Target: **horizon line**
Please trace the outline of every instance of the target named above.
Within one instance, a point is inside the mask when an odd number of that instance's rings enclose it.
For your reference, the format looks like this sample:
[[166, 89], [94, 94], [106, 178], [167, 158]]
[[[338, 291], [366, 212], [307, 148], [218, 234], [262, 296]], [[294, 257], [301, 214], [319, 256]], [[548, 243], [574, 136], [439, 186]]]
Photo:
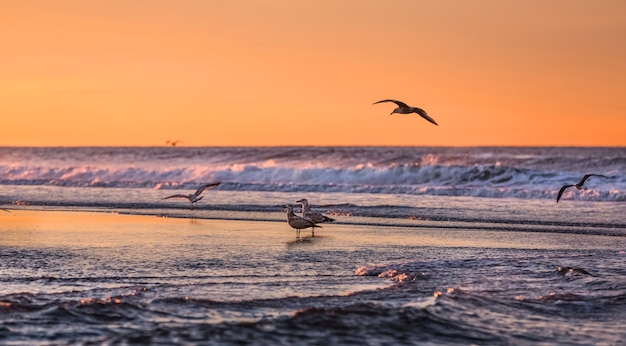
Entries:
[[183, 148], [275, 148], [298, 147], [322, 148], [335, 147], [349, 148], [352, 147], [359, 147], [363, 148], [370, 147], [395, 147], [399, 148], [422, 147], [457, 148], [626, 148], [626, 145], [553, 145], [515, 145], [510, 145], [182, 145], [178, 146], [164, 145], [0, 145], [0, 148], [117, 148], [170, 148], [174, 149]]

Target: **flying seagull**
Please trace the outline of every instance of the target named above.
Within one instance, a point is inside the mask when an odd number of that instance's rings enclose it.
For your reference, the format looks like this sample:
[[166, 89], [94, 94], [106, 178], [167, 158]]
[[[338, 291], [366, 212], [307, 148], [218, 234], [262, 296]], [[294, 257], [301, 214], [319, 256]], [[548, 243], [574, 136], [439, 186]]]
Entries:
[[320, 226], [316, 226], [314, 222], [303, 218], [294, 214], [293, 210], [293, 206], [287, 204], [286, 208], [286, 212], [288, 224], [293, 228], [296, 229], [296, 237], [299, 238], [300, 236], [300, 231], [303, 229], [315, 227], [322, 227]]
[[[333, 222], [336, 220], [319, 213], [312, 211], [307, 199], [305, 198], [295, 202], [302, 204], [302, 217], [307, 220], [309, 220], [317, 224], [327, 222]], [[312, 236], [314, 236], [314, 230], [315, 226], [312, 229]]]
[[558, 203], [563, 193], [566, 189], [570, 187], [574, 187], [578, 190], [584, 190], [583, 185], [588, 178], [592, 176], [602, 177], [604, 178], [608, 178], [607, 176], [596, 174], [586, 174], [588, 175], [584, 175], [582, 179], [576, 184], [567, 184], [562, 186], [558, 193], [556, 202]]
[[170, 146], [175, 146], [180, 143], [182, 143], [182, 141], [178, 140], [174, 140], [172, 141], [168, 140], [167, 139], [166, 144], [172, 145]]
[[221, 182], [213, 182], [215, 183], [211, 183], [200, 186], [195, 192], [195, 193], [187, 195], [179, 194], [172, 195], [164, 198], [162, 199], [179, 198], [183, 198], [188, 199], [191, 203], [191, 210], [195, 209], [196, 207], [195, 203], [202, 199], [203, 197], [204, 196], [200, 196], [206, 189], [215, 187], [221, 184]]
[[395, 113], [404, 114], [416, 113], [428, 121], [436, 125], [438, 125], [436, 121], [427, 114], [423, 109], [416, 107], [412, 107], [400, 101], [395, 100], [391, 99], [386, 99], [384, 100], [378, 101], [372, 104], [375, 104], [387, 102], [391, 102], [395, 103], [398, 107], [393, 110], [390, 114], [391, 115]]

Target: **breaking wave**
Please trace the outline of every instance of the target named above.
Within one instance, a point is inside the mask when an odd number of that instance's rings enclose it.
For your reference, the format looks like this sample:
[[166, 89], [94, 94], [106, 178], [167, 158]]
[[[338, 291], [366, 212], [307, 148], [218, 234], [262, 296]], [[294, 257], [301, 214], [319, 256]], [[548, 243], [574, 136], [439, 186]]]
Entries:
[[173, 151], [167, 148], [11, 148], [0, 148], [0, 185], [46, 185], [50, 186], [173, 189], [189, 189], [207, 181], [222, 181], [220, 189], [236, 191], [325, 192], [396, 194], [535, 199], [554, 198], [562, 185], [576, 183], [583, 174], [591, 172], [604, 174], [610, 178], [593, 177], [587, 183], [588, 190], [578, 192], [566, 191], [566, 198], [584, 197], [589, 200], [626, 201], [626, 177], [622, 173], [626, 168], [626, 150], [619, 148], [471, 148], [201, 148]]

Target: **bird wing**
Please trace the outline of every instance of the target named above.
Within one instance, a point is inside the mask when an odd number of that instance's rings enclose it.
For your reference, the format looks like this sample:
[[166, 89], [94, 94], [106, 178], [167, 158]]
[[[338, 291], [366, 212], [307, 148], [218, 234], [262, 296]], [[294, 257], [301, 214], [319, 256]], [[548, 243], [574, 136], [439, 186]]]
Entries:
[[292, 220], [296, 228], [302, 228], [315, 227], [315, 222], [311, 221], [302, 218], [299, 218]]
[[292, 208], [289, 208], [287, 212], [287, 216], [289, 225], [294, 228], [298, 229], [302, 229], [310, 227], [316, 227], [315, 223], [311, 220], [300, 217], [294, 214]]
[[305, 214], [305, 217], [310, 219], [311, 220], [315, 223], [332, 222], [336, 221], [335, 220], [324, 215], [320, 213], [312, 212]]
[[605, 178], [609, 178], [607, 176], [596, 174], [588, 174], [584, 176], [578, 184], [580, 186], [582, 186], [588, 178], [592, 176], [596, 176]]
[[203, 185], [198, 188], [194, 194], [195, 196], [199, 196], [206, 189], [215, 187], [221, 184], [221, 182], [213, 182], [215, 183], [211, 183]]
[[300, 229], [312, 227], [316, 227], [316, 225], [314, 222], [304, 219], [300, 217], [298, 217], [291, 220], [292, 224], [292, 227]]
[[323, 215], [322, 216], [324, 217], [324, 221], [322, 222], [332, 222], [336, 221], [336, 220], [327, 216]]
[[425, 110], [422, 109], [417, 107], [413, 107], [412, 110], [428, 121], [438, 126], [438, 125], [434, 119], [429, 116], [428, 115]]
[[386, 100], [381, 100], [374, 103], [372, 104], [376, 104], [386, 102], [392, 102], [396, 104], [401, 108], [408, 108], [408, 105], [400, 101], [395, 100], [391, 99], [384, 99]]
[[192, 199], [187, 195], [178, 194], [174, 194], [176, 195], [172, 195], [164, 198], [162, 199], [179, 198], [184, 198], [190, 200]]
[[557, 201], [557, 204], [560, 199], [565, 189], [569, 188], [570, 187], [575, 186], [573, 185], [566, 185], [562, 186], [558, 193], [556, 203]]

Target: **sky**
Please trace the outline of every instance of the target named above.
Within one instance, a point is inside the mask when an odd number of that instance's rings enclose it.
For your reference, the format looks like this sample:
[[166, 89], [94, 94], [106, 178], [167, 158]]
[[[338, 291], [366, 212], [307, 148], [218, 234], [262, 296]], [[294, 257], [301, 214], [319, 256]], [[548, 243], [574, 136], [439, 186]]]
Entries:
[[[103, 1], [63, 0], [0, 0], [0, 146], [158, 146], [177, 139], [185, 146], [274, 146], [281, 145], [344, 146], [626, 146], [626, 0], [512, 0], [340, 0], [291, 1], [275, 0], [111, 0]], [[415, 115], [390, 115], [395, 105], [388, 103], [372, 105], [375, 101], [392, 98], [423, 109], [440, 125], [436, 126]]]

